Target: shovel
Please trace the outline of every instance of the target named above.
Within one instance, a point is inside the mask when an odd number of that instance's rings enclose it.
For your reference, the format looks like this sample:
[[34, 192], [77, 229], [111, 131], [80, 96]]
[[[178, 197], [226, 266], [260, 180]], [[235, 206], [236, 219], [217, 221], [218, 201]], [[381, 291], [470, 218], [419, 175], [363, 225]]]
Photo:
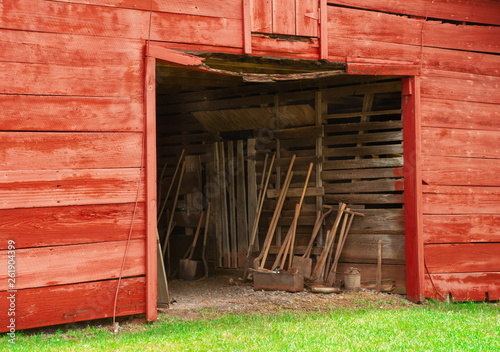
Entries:
[[198, 239], [202, 222], [205, 212], [202, 212], [199, 220], [194, 238], [192, 244], [186, 253], [183, 259], [180, 259], [179, 266], [179, 277], [187, 281], [191, 281], [195, 278], [199, 262], [191, 259], [193, 255], [197, 240]]
[[314, 226], [312, 235], [307, 248], [303, 256], [293, 256], [293, 267], [297, 268], [298, 273], [302, 274], [305, 277], [303, 278], [309, 280], [311, 276], [312, 266], [312, 260], [310, 256], [314, 242], [321, 228], [321, 226], [326, 217], [333, 211], [333, 207], [328, 205], [324, 205], [323, 208], [328, 209], [325, 213], [318, 212], [318, 216]]

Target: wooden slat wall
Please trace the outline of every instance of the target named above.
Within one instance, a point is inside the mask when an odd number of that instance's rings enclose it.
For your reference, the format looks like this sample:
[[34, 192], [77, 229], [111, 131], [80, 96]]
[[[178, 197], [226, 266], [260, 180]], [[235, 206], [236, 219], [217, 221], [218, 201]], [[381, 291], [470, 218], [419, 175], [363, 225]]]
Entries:
[[323, 115], [326, 121], [323, 148], [325, 159], [322, 175], [325, 190], [324, 203], [333, 205], [341, 201], [348, 203], [350, 207], [366, 214], [365, 218], [356, 218], [354, 222], [340, 259], [339, 282], [343, 277], [343, 272], [351, 266], [359, 267], [362, 273], [362, 281], [375, 281], [378, 241], [382, 240], [383, 279], [393, 279], [396, 283], [396, 292], [405, 292], [405, 259], [404, 236], [402, 132], [400, 93], [400, 83], [396, 82], [373, 84], [368, 87], [359, 89], [360, 93], [354, 96], [357, 100], [357, 104], [345, 106], [337, 104], [335, 99], [328, 100], [328, 94], [324, 100], [329, 114]]

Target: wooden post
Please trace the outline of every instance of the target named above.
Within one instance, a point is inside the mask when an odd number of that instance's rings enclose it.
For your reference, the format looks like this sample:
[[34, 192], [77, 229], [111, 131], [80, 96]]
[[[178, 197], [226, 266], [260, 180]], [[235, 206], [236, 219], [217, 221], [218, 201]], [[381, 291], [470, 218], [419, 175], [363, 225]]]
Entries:
[[229, 231], [229, 227], [227, 209], [226, 186], [226, 172], [225, 161], [224, 142], [220, 142], [219, 145], [220, 169], [219, 177], [220, 179], [220, 188], [222, 219], [222, 227], [223, 247], [224, 267], [230, 268], [230, 252]]
[[424, 278], [424, 256], [423, 233], [422, 188], [421, 159], [421, 124], [420, 101], [420, 76], [402, 78], [403, 137], [404, 155], [404, 183], [405, 213], [405, 239], [406, 261], [406, 281], [407, 297], [414, 302], [421, 302], [425, 299]]
[[229, 205], [230, 234], [231, 252], [231, 268], [237, 268], [237, 256], [238, 258], [237, 239], [236, 209], [235, 190], [235, 169], [234, 146], [232, 141], [228, 141], [228, 163], [227, 161], [228, 168], [227, 172], [228, 178]]
[[145, 98], [146, 113], [144, 130], [145, 136], [145, 147], [146, 193], [146, 296], [146, 317], [148, 321], [154, 321], [157, 317], [157, 229], [156, 215], [157, 207], [156, 203], [157, 187], [156, 176], [157, 172], [156, 165], [156, 100], [155, 81], [156, 59], [153, 57], [146, 57]]
[[379, 240], [378, 243], [377, 262], [376, 282], [376, 291], [379, 292], [381, 291], [381, 279], [382, 259], [382, 255], [381, 251], [382, 247], [382, 240]]
[[211, 190], [213, 193], [213, 199], [214, 209], [213, 213], [215, 217], [215, 230], [216, 252], [215, 254], [216, 258], [216, 262], [218, 267], [223, 267], [222, 257], [223, 259], [223, 241], [222, 234], [223, 230], [222, 221], [222, 206], [220, 186], [221, 188], [222, 186], [220, 183], [220, 170], [219, 153], [219, 149], [218, 142], [214, 142], [213, 155], [214, 159], [213, 161], [214, 165], [213, 170], [215, 174], [212, 181], [213, 183], [213, 187]]
[[240, 267], [244, 263], [248, 249], [249, 236], [248, 231], [247, 208], [245, 174], [245, 162], [243, 146], [243, 140], [237, 140], [237, 164], [236, 173], [237, 185], [236, 200], [237, 210], [236, 208], [237, 216], [237, 229], [238, 267]]
[[[322, 91], [315, 92], [315, 121], [316, 125], [321, 126], [323, 125], [323, 115], [324, 109], [322, 95]], [[322, 163], [317, 163], [315, 170], [316, 175], [315, 182], [315, 187], [323, 187], [322, 176], [322, 170], [323, 166]], [[323, 157], [323, 143], [324, 129], [321, 133], [321, 136], [316, 137], [316, 157]], [[316, 210], [322, 213], [323, 207], [323, 196], [316, 196]], [[323, 238], [322, 228], [320, 226], [319, 239]]]

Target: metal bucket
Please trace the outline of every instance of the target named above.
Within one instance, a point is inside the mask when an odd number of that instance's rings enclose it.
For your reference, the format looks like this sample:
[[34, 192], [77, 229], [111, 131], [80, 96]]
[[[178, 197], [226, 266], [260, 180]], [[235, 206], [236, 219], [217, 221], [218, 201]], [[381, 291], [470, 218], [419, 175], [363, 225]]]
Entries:
[[345, 289], [349, 291], [359, 291], [361, 287], [360, 282], [360, 271], [356, 268], [350, 267], [344, 274], [344, 279]]

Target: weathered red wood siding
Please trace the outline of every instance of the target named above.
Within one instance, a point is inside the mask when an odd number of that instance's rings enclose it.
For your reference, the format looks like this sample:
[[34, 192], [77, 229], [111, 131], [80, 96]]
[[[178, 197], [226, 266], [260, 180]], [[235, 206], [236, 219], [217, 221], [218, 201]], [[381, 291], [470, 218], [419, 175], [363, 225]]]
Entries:
[[[0, 169], [0, 257], [5, 258], [6, 240], [13, 239], [26, 260], [19, 256], [19, 286], [18, 329], [110, 316], [120, 266], [118, 258], [123, 251], [132, 223], [135, 201], [139, 207], [132, 229], [129, 256], [134, 265], [126, 270], [120, 291], [118, 314], [146, 312], [146, 241], [146, 200], [144, 149], [144, 115], [145, 43], [148, 38], [168, 48], [243, 54], [243, 28], [253, 28], [250, 47], [253, 54], [318, 59], [321, 46], [328, 44], [329, 60], [347, 61], [350, 74], [421, 74], [421, 125], [423, 196], [423, 228], [425, 261], [431, 275], [426, 274], [425, 295], [430, 296], [451, 292], [458, 299], [483, 299], [487, 291], [491, 300], [500, 297], [500, 259], [491, 251], [477, 249], [499, 242], [498, 144], [500, 123], [500, 64], [500, 5], [498, 1], [385, 1], [328, 0], [327, 21], [322, 21], [320, 30], [312, 25], [320, 16], [313, 1], [301, 2], [294, 9], [294, 34], [302, 35], [300, 39], [279, 40], [265, 34], [273, 31], [273, 16], [279, 20], [281, 15], [268, 4], [284, 5], [284, 1], [264, 1], [262, 7], [251, 7], [252, 25], [243, 24], [243, 0], [200, 1], [196, 0], [163, 1], [157, 0], [5, 0], [0, 3]], [[450, 260], [459, 261], [462, 271], [450, 270]], [[0, 297], [7, 295], [5, 281], [0, 282]], [[291, 31], [276, 22], [277, 32]], [[39, 273], [37, 265], [45, 261], [48, 266]], [[77, 258], [78, 267], [68, 265], [70, 258]], [[5, 278], [5, 267], [0, 267], [0, 275]], [[286, 6], [281, 14], [293, 13]], [[1, 312], [7, 300], [1, 298]]]
[[424, 245], [424, 264], [419, 270], [425, 277], [424, 296], [444, 299], [450, 292], [455, 300], [471, 300], [500, 299], [500, 257], [498, 253], [500, 214], [500, 92], [500, 3], [493, 1], [405, 1], [384, 1], [328, 0], [329, 42], [330, 59], [343, 58], [351, 67], [350, 72], [362, 73], [377, 64], [389, 60], [391, 65], [401, 66], [410, 65], [417, 67], [420, 75], [421, 145], [422, 193], [422, 233]]

